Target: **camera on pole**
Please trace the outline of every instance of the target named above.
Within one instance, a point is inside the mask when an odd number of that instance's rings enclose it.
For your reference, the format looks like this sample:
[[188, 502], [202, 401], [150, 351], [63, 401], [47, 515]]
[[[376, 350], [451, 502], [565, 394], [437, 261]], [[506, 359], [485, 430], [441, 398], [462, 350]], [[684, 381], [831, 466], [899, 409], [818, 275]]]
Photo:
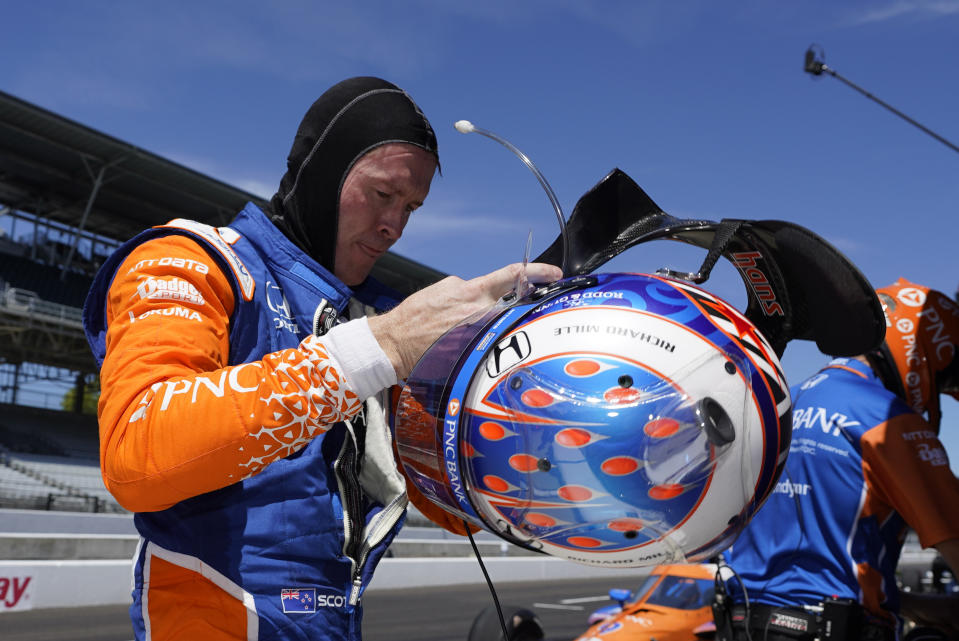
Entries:
[[806, 50], [804, 58], [804, 71], [815, 76], [820, 76], [825, 73], [834, 77], [895, 114], [947, 146], [954, 151], [959, 152], [959, 147], [945, 138], [934, 132], [852, 82], [841, 75], [833, 69], [825, 64], [825, 55], [823, 50], [820, 46], [813, 44]]

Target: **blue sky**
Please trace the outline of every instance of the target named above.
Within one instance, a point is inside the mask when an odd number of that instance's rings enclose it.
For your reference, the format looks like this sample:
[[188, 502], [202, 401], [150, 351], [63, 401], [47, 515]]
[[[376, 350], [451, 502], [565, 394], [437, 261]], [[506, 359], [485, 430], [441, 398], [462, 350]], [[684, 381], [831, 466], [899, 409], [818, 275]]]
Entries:
[[[667, 212], [684, 218], [781, 218], [809, 227], [847, 254], [877, 288], [901, 276], [952, 293], [959, 282], [956, 266], [959, 154], [832, 78], [803, 73], [803, 53], [814, 42], [823, 48], [830, 67], [953, 142], [959, 144], [959, 0], [920, 1], [780, 2], [485, 1], [481, 3], [429, 0], [360, 3], [291, 1], [50, 2], [3, 2], [4, 37], [0, 40], [0, 89], [262, 196], [271, 196], [283, 171], [292, 136], [304, 111], [325, 88], [350, 75], [379, 75], [406, 88], [425, 111], [438, 133], [443, 174], [394, 251], [442, 270], [469, 278], [522, 258], [528, 232], [532, 230], [534, 256], [556, 236], [556, 222], [546, 196], [528, 170], [506, 150], [487, 138], [455, 133], [453, 122], [466, 118], [509, 139], [533, 159], [551, 183], [568, 215], [578, 197], [615, 166], [629, 173]], [[702, 255], [676, 243], [658, 243], [626, 253], [610, 265], [611, 270], [650, 271], [662, 266], [694, 270]], [[783, 361], [793, 383], [814, 372], [825, 360], [810, 343], [794, 342]], [[959, 470], [959, 403], [948, 401], [943, 431], [954, 469]], [[711, 286], [735, 303], [745, 299], [728, 270], [719, 272]]]

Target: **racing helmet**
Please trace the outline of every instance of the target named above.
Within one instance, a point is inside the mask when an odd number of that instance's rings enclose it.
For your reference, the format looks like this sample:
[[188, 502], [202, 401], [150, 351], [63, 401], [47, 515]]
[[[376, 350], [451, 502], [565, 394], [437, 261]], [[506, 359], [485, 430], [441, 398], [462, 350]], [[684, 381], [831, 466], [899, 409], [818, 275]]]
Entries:
[[[900, 278], [892, 285], [878, 289], [877, 294], [886, 317], [886, 335], [879, 351], [886, 361], [879, 359], [877, 368], [886, 385], [901, 397], [919, 414], [926, 414], [929, 422], [938, 427], [941, 416], [939, 393], [946, 393], [959, 400], [959, 360], [956, 356], [959, 339], [959, 305], [942, 292]], [[877, 359], [871, 357], [870, 361], [877, 364]]]
[[513, 543], [583, 564], [613, 567], [630, 567], [703, 560], [728, 547], [772, 490], [784, 464], [791, 434], [791, 401], [776, 352], [748, 319], [719, 298], [685, 281], [644, 274], [598, 274], [564, 279], [463, 323], [439, 339], [413, 369], [401, 393], [394, 425], [397, 450], [408, 477], [425, 496], [446, 510]]

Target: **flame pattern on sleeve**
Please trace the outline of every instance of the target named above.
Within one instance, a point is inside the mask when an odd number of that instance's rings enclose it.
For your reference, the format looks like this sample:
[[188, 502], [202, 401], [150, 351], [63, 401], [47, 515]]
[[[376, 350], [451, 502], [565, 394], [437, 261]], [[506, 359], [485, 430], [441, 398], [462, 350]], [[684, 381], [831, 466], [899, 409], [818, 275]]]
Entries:
[[288, 456], [302, 448], [316, 436], [327, 431], [336, 423], [354, 416], [361, 407], [361, 400], [349, 389], [343, 376], [333, 365], [333, 360], [321, 339], [311, 336], [302, 342], [300, 347], [268, 355], [264, 359], [268, 371], [272, 371], [273, 381], [268, 387], [270, 394], [259, 399], [271, 420], [264, 422], [256, 432], [249, 434], [254, 441], [253, 450], [262, 452], [251, 456], [238, 467], [247, 473], [240, 478], [250, 477], [271, 461]]

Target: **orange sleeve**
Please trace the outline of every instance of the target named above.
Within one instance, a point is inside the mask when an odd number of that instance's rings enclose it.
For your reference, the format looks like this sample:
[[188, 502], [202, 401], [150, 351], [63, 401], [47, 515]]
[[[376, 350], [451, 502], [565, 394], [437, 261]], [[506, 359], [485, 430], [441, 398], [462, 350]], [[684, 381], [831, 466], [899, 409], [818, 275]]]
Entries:
[[185, 236], [174, 235], [148, 241], [134, 250], [120, 266], [108, 291], [106, 353], [101, 369], [101, 394], [99, 409], [101, 467], [105, 484], [121, 505], [132, 511], [161, 511], [182, 500], [227, 486], [257, 473], [273, 461], [292, 454], [339, 421], [349, 418], [361, 408], [361, 400], [352, 392], [323, 340], [310, 335], [297, 347], [268, 354], [260, 360], [229, 367], [229, 320], [235, 304], [230, 283], [202, 246]]
[[946, 452], [931, 426], [916, 414], [903, 414], [878, 425], [865, 433], [861, 440], [863, 456], [863, 473], [870, 490], [883, 502], [899, 513], [917, 534], [923, 547], [930, 547], [949, 539], [959, 538], [959, 512], [955, 508], [959, 503], [959, 480], [951, 470]]

